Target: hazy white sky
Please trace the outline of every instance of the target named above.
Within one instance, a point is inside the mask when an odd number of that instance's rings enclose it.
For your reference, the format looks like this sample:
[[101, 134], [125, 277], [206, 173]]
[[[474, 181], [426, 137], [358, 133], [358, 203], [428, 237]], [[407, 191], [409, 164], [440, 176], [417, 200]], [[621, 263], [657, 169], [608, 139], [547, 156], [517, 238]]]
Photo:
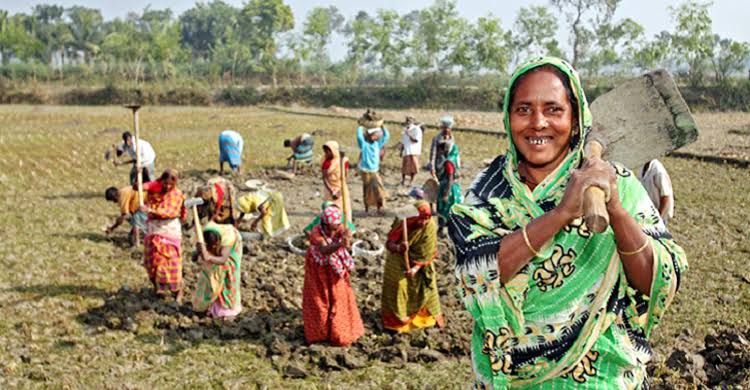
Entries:
[[[59, 4], [64, 6], [79, 5], [101, 9], [105, 19], [125, 16], [129, 11], [140, 11], [150, 5], [152, 9], [170, 8], [177, 15], [192, 7], [196, 0], [131, 0], [123, 1], [65, 0], [49, 1], [27, 0], [0, 0], [0, 8], [12, 12], [29, 12], [34, 5], [44, 3]], [[336, 5], [348, 19], [361, 9], [371, 13], [379, 8], [394, 9], [402, 13], [429, 6], [434, 0], [370, 0], [366, 1], [336, 0], [284, 0], [293, 8], [297, 28], [309, 10], [316, 6]], [[724, 37], [750, 42], [750, 13], [748, 0], [716, 0], [710, 9], [714, 32]], [[620, 18], [630, 17], [643, 25], [649, 37], [663, 30], [670, 30], [672, 26], [667, 6], [681, 4], [681, 0], [623, 0], [615, 17]], [[491, 13], [502, 19], [505, 28], [510, 27], [520, 6], [532, 4], [549, 4], [546, 0], [521, 1], [517, 0], [457, 0], [458, 8], [461, 14], [470, 19]], [[330, 49], [334, 58], [339, 58], [345, 53], [345, 49], [339, 41]], [[236, 6], [242, 6], [244, 0], [223, 0]], [[562, 37], [559, 41], [566, 45], [566, 38]]]

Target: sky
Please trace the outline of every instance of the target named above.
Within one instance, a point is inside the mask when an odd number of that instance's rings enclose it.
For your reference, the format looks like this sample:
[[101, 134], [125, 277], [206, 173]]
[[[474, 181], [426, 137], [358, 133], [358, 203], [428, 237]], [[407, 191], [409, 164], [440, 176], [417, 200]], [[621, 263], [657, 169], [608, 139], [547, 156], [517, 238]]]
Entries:
[[[35, 4], [56, 4], [65, 6], [80, 5], [100, 9], [107, 20], [117, 17], [122, 17], [132, 11], [140, 11], [149, 6], [153, 9], [171, 8], [176, 16], [195, 5], [196, 0], [134, 0], [122, 1], [64, 0], [48, 1], [26, 0], [0, 0], [0, 8], [12, 12], [30, 12]], [[347, 19], [360, 10], [365, 10], [371, 13], [379, 8], [394, 9], [403, 14], [413, 10], [425, 8], [432, 4], [434, 0], [369, 0], [365, 2], [346, 0], [285, 0], [291, 7], [294, 12], [296, 27], [300, 27], [306, 15], [313, 7], [335, 5]], [[632, 18], [643, 26], [649, 38], [663, 30], [671, 30], [673, 26], [668, 9], [670, 5], [678, 5], [682, 1], [668, 0], [622, 0], [614, 18]], [[741, 41], [750, 42], [750, 26], [747, 9], [748, 0], [715, 0], [709, 12], [713, 20], [713, 32], [723, 37]], [[491, 13], [502, 20], [504, 29], [510, 28], [520, 7], [533, 4], [547, 5], [549, 1], [543, 0], [522, 1], [518, 0], [457, 0], [457, 7], [461, 15], [471, 20]], [[338, 59], [344, 56], [346, 52], [342, 39], [337, 39], [330, 49], [333, 58]], [[241, 7], [246, 0], [223, 0], [227, 3]], [[567, 47], [567, 34], [561, 30], [562, 38], [557, 39]]]

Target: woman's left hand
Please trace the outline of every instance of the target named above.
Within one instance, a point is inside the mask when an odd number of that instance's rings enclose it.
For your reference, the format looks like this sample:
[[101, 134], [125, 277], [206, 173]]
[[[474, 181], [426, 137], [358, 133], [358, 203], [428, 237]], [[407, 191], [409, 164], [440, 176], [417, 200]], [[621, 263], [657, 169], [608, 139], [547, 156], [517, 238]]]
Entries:
[[588, 159], [584, 164], [582, 169], [594, 172], [596, 175], [607, 179], [609, 183], [609, 198], [606, 204], [607, 210], [610, 215], [616, 212], [621, 211], [622, 207], [618, 192], [617, 179], [614, 167], [609, 162], [599, 159]]

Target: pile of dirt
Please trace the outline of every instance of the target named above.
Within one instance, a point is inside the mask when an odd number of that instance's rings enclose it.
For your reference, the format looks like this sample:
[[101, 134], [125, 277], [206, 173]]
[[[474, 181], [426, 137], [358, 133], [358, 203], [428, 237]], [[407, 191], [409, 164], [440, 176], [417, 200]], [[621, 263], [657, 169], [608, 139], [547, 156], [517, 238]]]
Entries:
[[361, 241], [360, 248], [369, 251], [373, 251], [381, 249], [383, 245], [382, 241], [379, 235], [367, 229], [360, 229], [353, 235], [354, 241], [358, 240]]
[[[441, 257], [436, 263], [439, 274], [438, 284], [442, 306], [447, 322], [446, 329], [433, 328], [406, 335], [393, 334], [383, 329], [380, 318], [380, 305], [382, 270], [381, 259], [357, 259], [351, 279], [366, 330], [364, 335], [348, 349], [323, 345], [305, 346], [301, 309], [304, 274], [304, 257], [289, 252], [284, 241], [267, 240], [256, 242], [247, 242], [243, 258], [241, 287], [243, 311], [234, 322], [218, 326], [202, 313], [193, 312], [190, 302], [190, 293], [194, 290], [200, 265], [189, 261], [183, 262], [187, 296], [182, 306], [170, 298], [158, 299], [147, 287], [137, 291], [126, 286], [107, 298], [102, 306], [82, 314], [80, 320], [97, 332], [112, 330], [142, 334], [164, 332], [165, 340], [195, 343], [231, 339], [243, 340], [256, 345], [261, 355], [265, 355], [283, 376], [299, 378], [318, 372], [368, 366], [372, 360], [399, 365], [409, 362], [431, 362], [466, 356], [469, 350], [472, 323], [455, 294], [452, 255], [445, 244], [441, 243]], [[189, 259], [191, 250], [186, 244], [184, 258]]]
[[666, 372], [660, 377], [655, 380], [655, 388], [673, 388], [676, 383], [674, 376], [692, 386], [706, 386], [710, 388], [750, 388], [750, 329], [744, 331], [733, 329], [721, 330], [718, 334], [709, 334], [704, 338], [705, 348], [695, 353], [678, 348], [672, 352], [666, 362], [666, 366], [676, 375]]

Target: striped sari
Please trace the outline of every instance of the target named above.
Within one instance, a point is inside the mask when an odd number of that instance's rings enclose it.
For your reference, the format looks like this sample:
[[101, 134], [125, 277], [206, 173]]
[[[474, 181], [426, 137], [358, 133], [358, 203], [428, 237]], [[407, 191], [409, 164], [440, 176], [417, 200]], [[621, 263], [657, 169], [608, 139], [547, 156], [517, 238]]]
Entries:
[[199, 275], [195, 293], [192, 300], [193, 310], [198, 311], [207, 311], [212, 317], [234, 317], [242, 310], [241, 301], [240, 286], [241, 276], [240, 271], [243, 248], [240, 234], [234, 226], [227, 224], [218, 224], [211, 222], [205, 226], [204, 231], [217, 233], [220, 237], [221, 247], [230, 248], [230, 256], [224, 264], [219, 265], [215, 264], [204, 266]]

